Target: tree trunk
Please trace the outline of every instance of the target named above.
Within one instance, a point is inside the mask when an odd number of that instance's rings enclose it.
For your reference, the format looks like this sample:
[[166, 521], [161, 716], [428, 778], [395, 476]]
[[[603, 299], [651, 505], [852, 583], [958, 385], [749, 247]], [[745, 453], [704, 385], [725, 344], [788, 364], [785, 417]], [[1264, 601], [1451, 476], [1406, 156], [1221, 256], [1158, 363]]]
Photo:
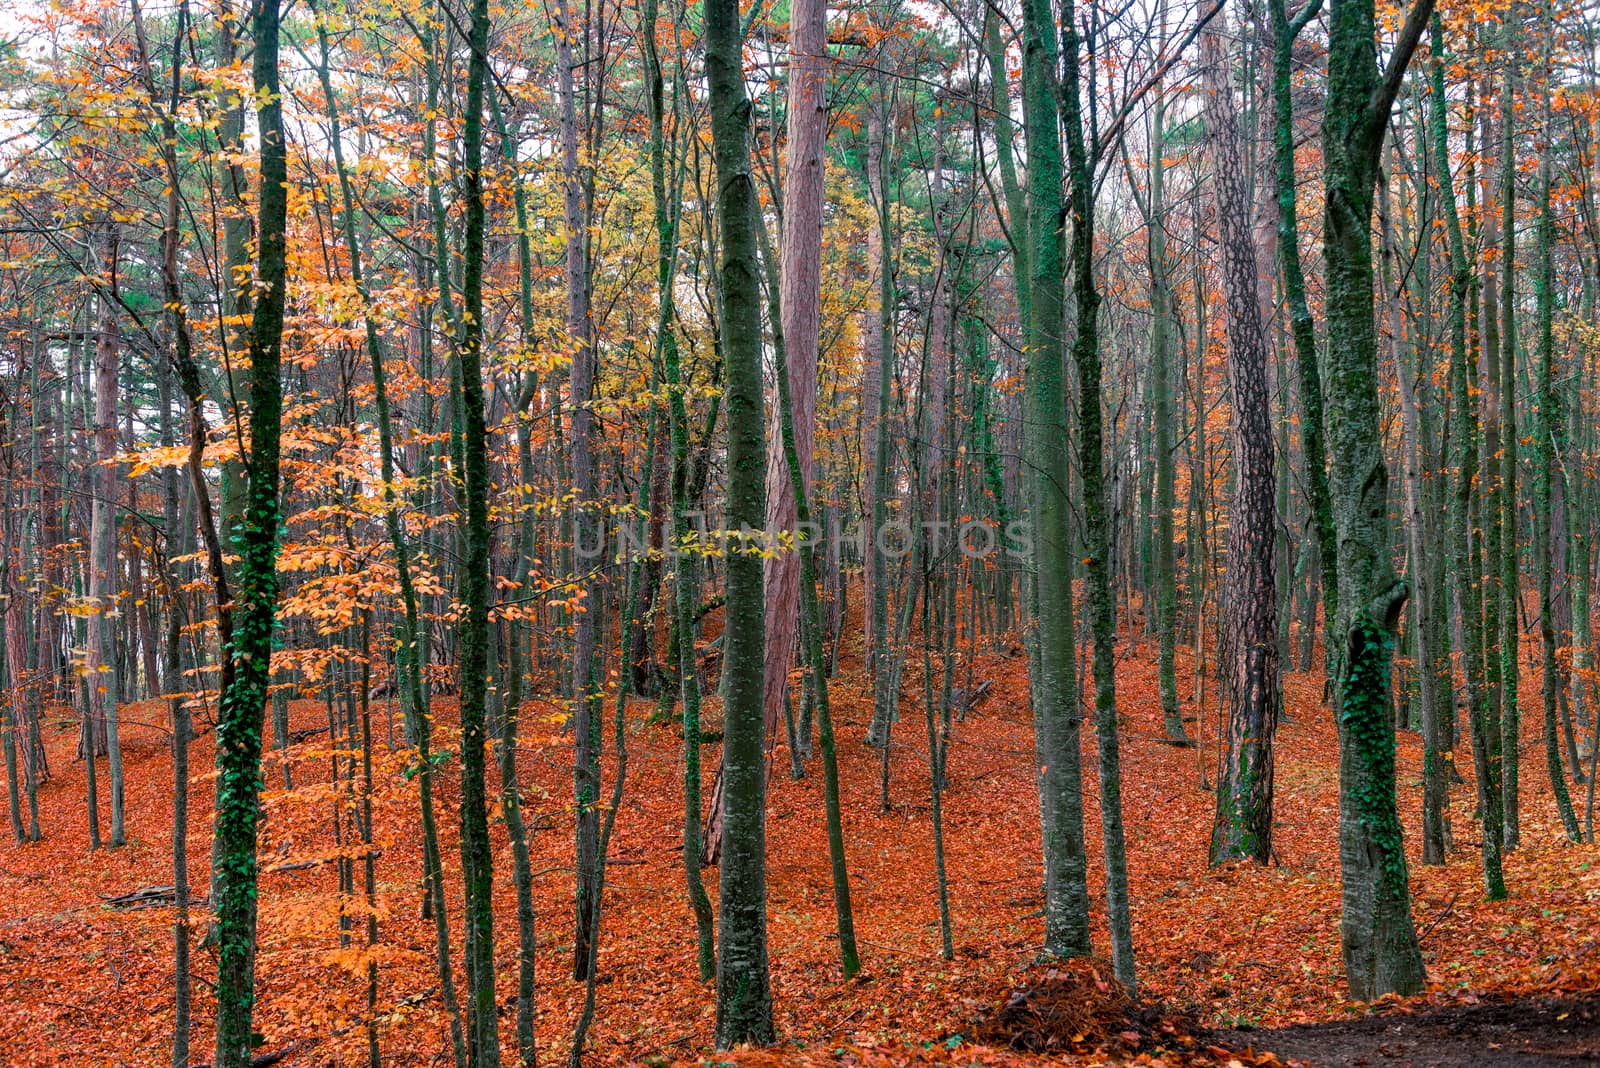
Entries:
[[1481, 571], [1474, 564], [1472, 517], [1475, 511], [1479, 437], [1478, 404], [1472, 392], [1467, 340], [1467, 307], [1471, 290], [1470, 270], [1450, 172], [1442, 20], [1435, 16], [1432, 32], [1431, 88], [1433, 104], [1430, 116], [1436, 163], [1450, 249], [1451, 420], [1451, 436], [1456, 478], [1449, 516], [1452, 583], [1456, 612], [1460, 624], [1463, 674], [1476, 775], [1479, 812], [1482, 827], [1480, 851], [1487, 894], [1492, 900], [1505, 897], [1500, 850], [1498, 769], [1490, 759], [1489, 706], [1483, 640], [1484, 607]]
[[487, 436], [482, 358], [486, 219], [483, 176], [483, 111], [488, 69], [488, 0], [474, 0], [471, 9], [467, 98], [463, 126], [464, 227], [461, 322], [457, 350], [459, 367], [465, 507], [460, 575], [459, 678], [462, 747], [460, 818], [468, 990], [469, 1064], [482, 1068], [498, 1068], [500, 1060], [493, 943], [493, 856], [490, 842], [485, 779], [487, 694], [490, 647], [489, 623], [490, 587]]
[[280, 0], [262, 0], [252, 14], [253, 65], [260, 145], [259, 221], [257, 233], [256, 300], [249, 333], [250, 377], [250, 449], [247, 462], [249, 486], [243, 526], [236, 540], [238, 588], [227, 655], [233, 666], [222, 690], [217, 731], [216, 837], [218, 949], [215, 1065], [219, 1068], [246, 1068], [252, 1049], [260, 760], [278, 582], [275, 567], [279, 525], [279, 438], [283, 388], [279, 379], [286, 285], [287, 157], [278, 71]]
[[[1538, 179], [1538, 271], [1536, 276], [1538, 367], [1538, 419], [1535, 453], [1534, 530], [1543, 677], [1542, 691], [1545, 757], [1554, 800], [1569, 841], [1580, 842], [1579, 826], [1568, 790], [1560, 750], [1557, 699], [1560, 680], [1552, 590], [1552, 546], [1554, 542], [1552, 503], [1556, 452], [1566, 453], [1566, 431], [1554, 382], [1554, 267], [1553, 256], [1554, 224], [1551, 200], [1552, 166], [1548, 150], [1541, 155]], [[1552, 31], [1549, 0], [1543, 4], [1541, 109], [1543, 129], [1551, 129]]]
[[[1168, 740], [1181, 745], [1191, 744], [1183, 725], [1177, 686], [1175, 664], [1177, 597], [1174, 550], [1175, 460], [1171, 336], [1172, 298], [1166, 242], [1166, 207], [1164, 197], [1164, 147], [1166, 100], [1164, 91], [1157, 87], [1151, 122], [1149, 207], [1148, 220], [1152, 330], [1151, 337], [1151, 377], [1154, 466], [1155, 551], [1153, 584], [1156, 603], [1155, 623], [1158, 647], [1158, 679], [1164, 729]], [[1161, 8], [1164, 37], [1166, 8], [1164, 0]]]
[[1515, 215], [1516, 161], [1514, 94], [1517, 38], [1514, 20], [1507, 20], [1504, 28], [1508, 36], [1501, 104], [1502, 168], [1501, 210], [1502, 229], [1500, 305], [1503, 317], [1499, 371], [1499, 393], [1501, 405], [1500, 500], [1501, 553], [1498, 560], [1500, 593], [1498, 649], [1501, 679], [1502, 784], [1504, 807], [1504, 848], [1509, 851], [1519, 845], [1519, 761], [1520, 715], [1518, 696], [1520, 676], [1519, 644], [1522, 609], [1519, 566], [1517, 480], [1519, 438], [1516, 419], [1516, 352], [1517, 342], [1515, 281], [1517, 220]]
[[[1111, 522], [1106, 491], [1102, 395], [1102, 364], [1098, 318], [1101, 299], [1095, 277], [1094, 232], [1094, 179], [1101, 146], [1082, 105], [1080, 37], [1074, 0], [1064, 3], [1060, 23], [1063, 76], [1059, 104], [1067, 141], [1070, 189], [1071, 247], [1075, 325], [1072, 349], [1078, 376], [1078, 469], [1081, 480], [1087, 608], [1093, 639], [1093, 668], [1100, 785], [1102, 837], [1106, 872], [1106, 904], [1114, 973], [1132, 995], [1136, 990], [1122, 808], [1115, 675], [1115, 607], [1111, 587]], [[1093, 20], [1087, 54], [1094, 56]]]
[[1388, 473], [1383, 456], [1377, 383], [1371, 224], [1379, 155], [1394, 95], [1432, 7], [1432, 0], [1418, 0], [1395, 46], [1388, 71], [1380, 78], [1372, 45], [1375, 30], [1372, 0], [1334, 0], [1330, 16], [1329, 91], [1323, 127], [1326, 174], [1324, 253], [1328, 275], [1329, 375], [1327, 390], [1340, 587], [1338, 617], [1328, 639], [1342, 646], [1335, 689], [1340, 741], [1340, 855], [1343, 884], [1342, 944], [1350, 995], [1367, 1001], [1389, 992], [1409, 994], [1422, 987], [1424, 971], [1410, 910], [1407, 868], [1396, 801], [1394, 741], [1389, 689], [1395, 623], [1409, 590], [1393, 571], [1389, 560]]
[[[1274, 37], [1273, 83], [1275, 184], [1278, 207], [1278, 242], [1284, 289], [1295, 352], [1301, 411], [1301, 449], [1305, 470], [1311, 530], [1317, 544], [1324, 617], [1330, 629], [1339, 612], [1338, 560], [1335, 527], [1325, 459], [1324, 395], [1313, 319], [1306, 296], [1306, 285], [1300, 257], [1297, 212], [1297, 189], [1294, 158], [1293, 47], [1297, 35], [1321, 8], [1321, 0], [1309, 0], [1291, 23], [1287, 15], [1286, 0], [1270, 0]], [[1338, 644], [1325, 637], [1324, 660], [1337, 651]], [[1327, 663], [1330, 676], [1336, 673], [1337, 664]]]
[[[1438, 653], [1434, 640], [1442, 630], [1433, 613], [1438, 604], [1433, 588], [1433, 554], [1437, 536], [1433, 516], [1426, 506], [1423, 476], [1425, 441], [1431, 437], [1424, 424], [1428, 411], [1418, 394], [1425, 386], [1421, 372], [1408, 366], [1404, 355], [1401, 293], [1395, 288], [1394, 261], [1397, 253], [1387, 192], [1385, 188], [1381, 221], [1384, 303], [1389, 320], [1389, 346], [1401, 398], [1402, 422], [1404, 505], [1402, 515], [1413, 582], [1411, 630], [1415, 637], [1415, 658], [1421, 726], [1424, 744], [1422, 837], [1424, 864], [1445, 864], [1447, 800], [1449, 787], [1447, 753], [1451, 746], [1443, 731], [1450, 694], [1447, 683], [1444, 693], [1438, 692]], [[1427, 252], [1423, 249], [1417, 269], [1421, 290], [1427, 292]]]
[[1272, 857], [1273, 742], [1280, 701], [1280, 664], [1278, 660], [1276, 578], [1276, 474], [1268, 392], [1267, 345], [1261, 317], [1255, 243], [1252, 239], [1246, 175], [1231, 82], [1219, 30], [1209, 28], [1202, 36], [1206, 74], [1205, 115], [1216, 194], [1226, 305], [1235, 487], [1229, 511], [1226, 574], [1219, 659], [1223, 676], [1222, 697], [1228, 711], [1225, 756], [1217, 771], [1217, 807], [1210, 848], [1211, 863], [1240, 857], [1266, 864]]
[[[571, 427], [570, 432], [574, 561], [579, 572], [600, 566], [602, 526], [598, 511], [594, 448], [595, 420], [591, 406], [597, 365], [590, 322], [587, 227], [582, 166], [579, 153], [572, 42], [576, 36], [570, 3], [564, 0], [557, 5], [556, 36], [566, 242], [566, 326], [572, 359], [570, 386]], [[581, 982], [587, 973], [599, 823], [600, 679], [596, 671], [598, 591], [594, 582], [586, 582], [585, 610], [575, 613], [572, 670], [574, 705], [576, 836], [576, 902], [572, 977]]]
[[85, 750], [86, 761], [102, 751], [107, 754], [110, 781], [111, 829], [108, 845], [114, 849], [125, 844], [124, 786], [118, 726], [119, 679], [115, 629], [117, 613], [117, 563], [115, 526], [119, 334], [114, 302], [106, 293], [116, 294], [120, 238], [116, 223], [107, 224], [101, 269], [107, 289], [100, 295], [94, 366], [94, 460], [90, 531], [90, 613], [87, 618], [86, 684], [94, 736], [93, 754]]
[[[794, 0], [790, 7], [789, 67], [779, 300], [787, 360], [795, 449], [804, 487], [811, 483], [820, 320], [822, 210], [825, 180], [824, 151], [826, 124], [825, 76], [827, 71], [826, 0]], [[764, 655], [764, 728], [768, 753], [775, 747], [799, 618], [800, 550], [780, 550], [764, 563], [764, 598], [769, 610]], [[797, 508], [781, 434], [769, 437], [766, 476], [766, 530], [771, 536], [796, 530]]]
[[1057, 115], [1057, 49], [1050, 0], [1025, 0], [1023, 7], [1023, 100], [1028, 158], [1027, 253], [1021, 260], [1028, 270], [1029, 318], [1026, 328], [1026, 500], [1032, 519], [1032, 556], [1036, 630], [1029, 682], [1034, 716], [1043, 845], [1045, 917], [1044, 952], [1050, 956], [1083, 956], [1091, 952], [1079, 743], [1081, 714], [1077, 680], [1067, 482], [1069, 465], [1063, 371], [1065, 295], [1062, 256], [1062, 154]]
[[[724, 645], [723, 843], [721, 864], [715, 1041], [720, 1050], [743, 1044], [766, 1045], [774, 1040], [766, 926], [765, 793], [762, 680], [765, 620], [761, 565], [754, 546], [732, 544], [727, 558]], [[761, 357], [760, 281], [754, 227], [756, 203], [748, 145], [750, 107], [746, 92], [737, 0], [707, 0], [705, 7], [706, 61], [722, 243], [723, 346], [728, 430], [726, 524], [730, 529], [755, 528], [766, 518], [763, 479], [765, 443]]]

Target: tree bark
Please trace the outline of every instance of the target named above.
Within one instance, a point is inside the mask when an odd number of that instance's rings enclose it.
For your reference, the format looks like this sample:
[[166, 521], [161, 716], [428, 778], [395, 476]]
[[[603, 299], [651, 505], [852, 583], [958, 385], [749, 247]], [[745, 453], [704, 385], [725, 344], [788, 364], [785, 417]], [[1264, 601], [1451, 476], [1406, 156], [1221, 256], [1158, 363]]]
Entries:
[[1209, 853], [1212, 864], [1239, 857], [1266, 864], [1272, 857], [1273, 742], [1280, 701], [1276, 584], [1276, 473], [1268, 391], [1267, 346], [1260, 309], [1256, 248], [1249, 227], [1250, 215], [1245, 166], [1228, 67], [1218, 28], [1208, 28], [1202, 36], [1205, 70], [1205, 115], [1215, 188], [1224, 280], [1235, 485], [1229, 513], [1223, 624], [1219, 652], [1223, 681], [1222, 694], [1228, 713], [1225, 756], [1217, 772], [1217, 806]]
[[[820, 324], [822, 211], [825, 181], [824, 149], [826, 128], [825, 78], [827, 69], [826, 0], [793, 0], [790, 6], [789, 69], [779, 297], [795, 448], [804, 487], [811, 483]], [[768, 613], [764, 658], [764, 727], [768, 754], [775, 746], [799, 618], [800, 552], [798, 545], [793, 551], [780, 550], [764, 563], [764, 595]], [[781, 434], [769, 437], [766, 476], [766, 528], [770, 536], [795, 531], [798, 510]]]
[[[720, 1050], [743, 1044], [766, 1045], [774, 1040], [766, 929], [765, 792], [762, 683], [765, 620], [759, 547], [730, 543], [725, 563], [727, 597], [724, 636], [723, 844], [721, 862], [715, 1041]], [[728, 432], [726, 524], [730, 529], [757, 528], [765, 517], [764, 484], [765, 435], [761, 359], [760, 281], [754, 224], [756, 203], [748, 143], [750, 116], [742, 58], [742, 36], [737, 0], [707, 0], [705, 7], [706, 56], [722, 250], [719, 272], [723, 299], [723, 345]]]
[[1450, 167], [1444, 70], [1445, 62], [1442, 20], [1435, 16], [1432, 29], [1431, 86], [1433, 104], [1430, 117], [1439, 185], [1449, 241], [1451, 269], [1449, 291], [1451, 434], [1456, 473], [1450, 508], [1450, 548], [1453, 595], [1460, 628], [1464, 687], [1475, 767], [1479, 813], [1482, 828], [1480, 852], [1487, 893], [1491, 899], [1503, 898], [1506, 894], [1501, 867], [1499, 821], [1500, 805], [1497, 769], [1490, 759], [1488, 696], [1483, 639], [1484, 606], [1481, 571], [1474, 565], [1472, 518], [1478, 498], [1477, 489], [1479, 433], [1478, 404], [1470, 384], [1467, 336], [1467, 306], [1472, 286]]
[[1037, 651], [1030, 664], [1030, 694], [1033, 706], [1043, 844], [1045, 915], [1045, 955], [1065, 957], [1088, 955], [1090, 944], [1079, 737], [1082, 719], [1077, 677], [1067, 482], [1070, 468], [1064, 396], [1064, 348], [1062, 336], [1066, 300], [1062, 254], [1062, 152], [1057, 116], [1058, 56], [1050, 0], [1023, 0], [1023, 98], [1027, 154], [1027, 255], [1021, 260], [1028, 270], [1029, 318], [1026, 327], [1026, 419], [1024, 437], [1027, 503], [1032, 517], [1032, 555]]
[[86, 686], [93, 727], [93, 752], [84, 751], [86, 761], [103, 751], [107, 754], [110, 783], [111, 830], [108, 845], [114, 849], [125, 844], [124, 785], [118, 726], [119, 678], [115, 634], [118, 577], [115, 527], [119, 333], [113, 297], [117, 290], [120, 237], [116, 222], [107, 222], [101, 268], [105, 287], [98, 300], [99, 309], [94, 362], [94, 461], [90, 529], [90, 578], [87, 632]]
[[249, 334], [250, 374], [250, 447], [247, 463], [249, 486], [243, 524], [236, 541], [238, 589], [227, 656], [233, 666], [222, 691], [217, 730], [218, 775], [216, 791], [218, 966], [215, 1064], [222, 1068], [244, 1068], [249, 1064], [252, 1045], [260, 763], [278, 582], [275, 568], [279, 525], [279, 426], [282, 404], [281, 349], [286, 293], [287, 158], [278, 67], [280, 0], [261, 0], [252, 15], [253, 60], [252, 72], [257, 101], [260, 169], [255, 302]]
[[1424, 971], [1410, 910], [1407, 868], [1396, 801], [1394, 741], [1389, 689], [1395, 621], [1409, 591], [1389, 562], [1388, 473], [1383, 454], [1377, 388], [1371, 225], [1379, 155], [1394, 95], [1432, 8], [1432, 0], [1417, 0], [1397, 41], [1388, 69], [1380, 79], [1372, 44], [1376, 30], [1372, 0], [1333, 0], [1330, 17], [1329, 89], [1323, 128], [1325, 171], [1324, 253], [1328, 279], [1328, 398], [1339, 572], [1339, 613], [1330, 640], [1343, 646], [1335, 687], [1340, 739], [1340, 857], [1343, 882], [1342, 946], [1351, 996], [1366, 1001], [1388, 992], [1409, 994], [1422, 987]]
[[460, 576], [459, 680], [462, 759], [460, 815], [468, 994], [468, 1063], [479, 1068], [498, 1068], [500, 1060], [493, 939], [493, 856], [490, 842], [485, 780], [487, 700], [490, 646], [489, 623], [490, 587], [487, 435], [482, 360], [486, 218], [483, 175], [483, 109], [488, 70], [488, 0], [474, 0], [470, 10], [468, 85], [463, 127], [464, 224], [461, 322], [457, 350], [459, 367], [465, 507]]

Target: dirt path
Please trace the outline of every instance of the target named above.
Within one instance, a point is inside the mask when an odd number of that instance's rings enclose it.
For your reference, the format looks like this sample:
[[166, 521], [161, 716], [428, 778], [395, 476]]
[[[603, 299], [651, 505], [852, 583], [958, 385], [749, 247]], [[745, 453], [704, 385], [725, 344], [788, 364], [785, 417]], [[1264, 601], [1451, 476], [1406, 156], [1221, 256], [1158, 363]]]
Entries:
[[1448, 1007], [1414, 1015], [1391, 1014], [1322, 1024], [1301, 1025], [1275, 1030], [1226, 1032], [1227, 1045], [1275, 1053], [1281, 1060], [1301, 1062], [1321, 1068], [1409, 1066], [1516, 1066], [1528, 1068], [1600, 1064], [1600, 991], [1571, 998], [1540, 998]]

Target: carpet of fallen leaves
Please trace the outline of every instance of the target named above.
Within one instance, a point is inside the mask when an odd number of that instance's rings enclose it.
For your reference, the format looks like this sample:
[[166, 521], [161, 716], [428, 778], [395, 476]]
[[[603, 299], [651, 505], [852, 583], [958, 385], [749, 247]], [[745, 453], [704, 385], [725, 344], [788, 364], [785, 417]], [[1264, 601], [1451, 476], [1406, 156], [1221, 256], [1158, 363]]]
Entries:
[[[1015, 649], [979, 653], [973, 677], [995, 683], [987, 700], [954, 727], [944, 810], [956, 958], [940, 960], [919, 663], [907, 664], [905, 720], [895, 730], [890, 811], [879, 811], [878, 754], [862, 745], [871, 696], [858, 665], [849, 662], [831, 689], [839, 731], [851, 883], [865, 971], [854, 983], [839, 981], [819, 768], [792, 782], [781, 751], [769, 803], [769, 914], [773, 989], [781, 1049], [738, 1054], [741, 1063], [1038, 1063], [1070, 1053], [1091, 1061], [1160, 1060], [1159, 1046], [1111, 1033], [1045, 1052], [992, 1041], [995, 1015], [1042, 981], [1033, 959], [1042, 936], [1038, 815], [1024, 657]], [[1288, 675], [1278, 750], [1276, 867], [1206, 866], [1213, 799], [1198, 779], [1215, 765], [1215, 725], [1208, 711], [1202, 751], [1162, 744], [1152, 643], [1125, 638], [1119, 669], [1125, 803], [1141, 996], [1205, 1027], [1259, 1027], [1349, 1016], [1339, 962], [1335, 736], [1319, 676]], [[43, 842], [0, 845], [0, 1058], [6, 1064], [166, 1064], [172, 1023], [172, 910], [113, 910], [106, 898], [170, 881], [171, 769], [163, 706], [147, 702], [124, 710], [130, 845], [117, 851], [89, 852], [82, 765], [72, 760], [74, 729], [63, 710], [48, 731], [53, 779], [42, 792]], [[1600, 986], [1600, 849], [1563, 843], [1546, 782], [1535, 685], [1525, 684], [1522, 847], [1507, 860], [1508, 902], [1482, 901], [1469, 784], [1454, 789], [1455, 848], [1446, 867], [1422, 868], [1415, 854], [1420, 801], [1420, 738], [1400, 737], [1400, 801], [1413, 855], [1412, 890], [1433, 1001]], [[589, 1047], [594, 1064], [706, 1059], [712, 1031], [712, 990], [695, 978], [693, 928], [682, 885], [680, 735], [673, 726], [650, 723], [653, 701], [629, 707], [630, 767], [606, 891], [598, 1017]], [[285, 790], [279, 755], [267, 756], [257, 1023], [267, 1051], [294, 1048], [283, 1064], [364, 1065], [365, 949], [340, 949], [337, 879], [331, 855], [336, 795], [329, 787], [330, 747], [325, 732], [289, 750], [294, 788]], [[385, 1065], [446, 1064], [446, 1027], [432, 966], [432, 922], [420, 919], [420, 848], [414, 783], [402, 776], [407, 754], [387, 745], [400, 731], [390, 704], [374, 703], [381, 1041]], [[539, 944], [538, 1029], [541, 1060], [565, 1059], [582, 989], [570, 979], [572, 896], [571, 742], [551, 705], [527, 706], [519, 762], [528, 786]], [[513, 1042], [514, 914], [504, 827], [496, 824], [498, 941], [505, 1042]], [[195, 743], [189, 878], [203, 895], [208, 867], [211, 735]], [[195, 934], [195, 1062], [207, 1061], [215, 957]], [[441, 822], [452, 901], [460, 903], [453, 758], [441, 774]], [[1099, 896], [1099, 828], [1092, 755], [1085, 754], [1092, 893]], [[297, 729], [326, 725], [323, 705], [305, 700], [292, 706]], [[453, 701], [436, 703], [440, 748], [453, 745]]]

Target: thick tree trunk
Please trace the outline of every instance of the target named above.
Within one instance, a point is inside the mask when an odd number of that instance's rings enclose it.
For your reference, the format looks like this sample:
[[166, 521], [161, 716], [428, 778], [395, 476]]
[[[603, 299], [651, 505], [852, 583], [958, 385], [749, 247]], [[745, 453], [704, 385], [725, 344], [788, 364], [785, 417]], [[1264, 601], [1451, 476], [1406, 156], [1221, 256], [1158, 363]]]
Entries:
[[1080, 746], [1081, 712], [1077, 680], [1067, 482], [1070, 463], [1065, 409], [1062, 331], [1066, 306], [1062, 254], [1062, 154], [1057, 115], [1057, 49], [1050, 0], [1025, 0], [1023, 8], [1023, 98], [1028, 159], [1027, 254], [1022, 261], [1028, 269], [1029, 320], [1026, 326], [1026, 498], [1032, 521], [1036, 638], [1030, 681], [1038, 762], [1045, 893], [1045, 954], [1053, 956], [1085, 956], [1090, 950]]
[[1251, 233], [1246, 174], [1227, 63], [1218, 29], [1201, 34], [1206, 72], [1205, 114], [1220, 231], [1227, 326], [1235, 487], [1229, 513], [1223, 626], [1219, 651], [1223, 699], [1228, 710], [1225, 757], [1217, 772], [1217, 808], [1210, 849], [1211, 863], [1239, 857], [1266, 864], [1272, 857], [1273, 742], [1280, 701], [1276, 584], [1276, 475], [1268, 391], [1267, 346], [1260, 309], [1256, 249]]
[[1383, 454], [1377, 385], [1371, 226], [1379, 156], [1394, 95], [1432, 7], [1432, 0], [1418, 0], [1396, 45], [1388, 72], [1380, 79], [1372, 45], [1375, 29], [1372, 0], [1333, 0], [1330, 19], [1329, 93], [1323, 127], [1326, 174], [1324, 250], [1328, 279], [1328, 390], [1335, 515], [1338, 532], [1339, 614], [1328, 640], [1342, 645], [1335, 689], [1340, 738], [1340, 855], [1343, 884], [1342, 944], [1351, 996], [1366, 1001], [1388, 992], [1409, 994], [1422, 987], [1424, 971], [1410, 910], [1407, 868], [1395, 794], [1395, 762], [1390, 687], [1394, 626], [1409, 590], [1389, 564], [1388, 473]]
[[[726, 560], [727, 601], [724, 636], [723, 844], [721, 862], [715, 1040], [719, 1050], [743, 1044], [770, 1044], [774, 1039], [766, 928], [765, 800], [762, 685], [765, 618], [758, 547], [733, 544]], [[722, 245], [723, 345], [728, 428], [726, 526], [757, 528], [765, 517], [764, 485], [765, 434], [761, 364], [760, 280], [754, 227], [756, 203], [748, 143], [750, 116], [742, 57], [742, 37], [737, 0], [708, 0], [705, 6], [706, 58]]]
[[[825, 180], [824, 149], [826, 122], [825, 78], [827, 69], [826, 0], [795, 0], [790, 6], [790, 46], [779, 298], [782, 333], [785, 341], [795, 452], [805, 487], [811, 483], [820, 323], [822, 210]], [[767, 753], [775, 747], [799, 619], [800, 551], [798, 547], [769, 556], [764, 563], [764, 598], [769, 612], [764, 655], [764, 728]], [[781, 434], [768, 439], [766, 479], [766, 529], [771, 536], [796, 530], [797, 508]]]

